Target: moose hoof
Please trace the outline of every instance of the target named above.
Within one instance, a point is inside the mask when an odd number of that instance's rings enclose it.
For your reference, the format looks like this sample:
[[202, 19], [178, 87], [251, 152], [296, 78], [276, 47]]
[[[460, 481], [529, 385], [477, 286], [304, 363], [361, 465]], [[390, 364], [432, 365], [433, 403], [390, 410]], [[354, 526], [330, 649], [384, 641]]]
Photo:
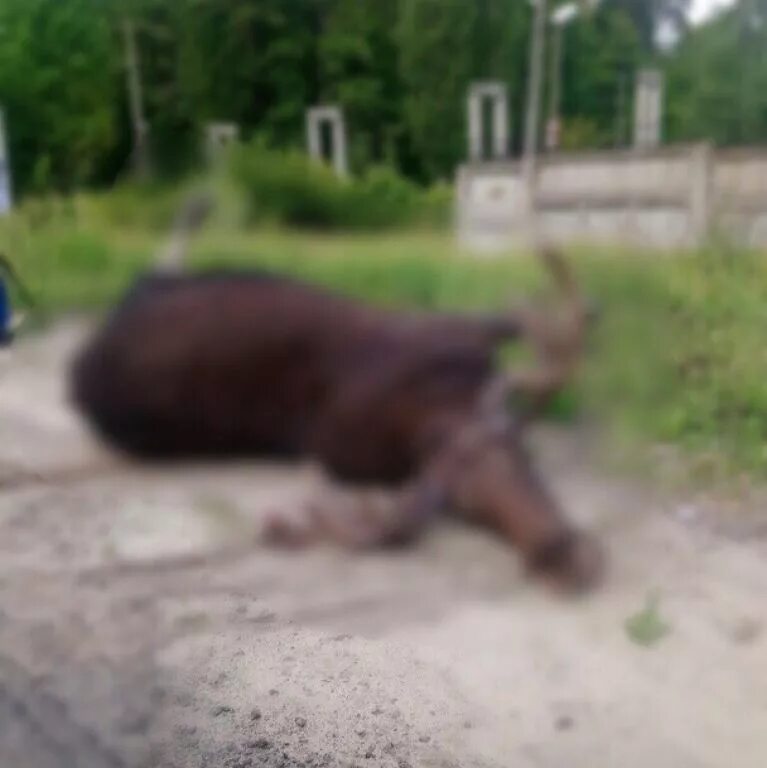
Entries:
[[605, 568], [605, 554], [600, 544], [590, 536], [582, 534], [572, 534], [540, 549], [531, 561], [531, 570], [557, 590], [569, 595], [578, 595], [592, 590], [601, 582]]
[[306, 520], [298, 516], [278, 512], [267, 515], [261, 534], [261, 540], [264, 545], [278, 549], [304, 549], [312, 543], [312, 532]]

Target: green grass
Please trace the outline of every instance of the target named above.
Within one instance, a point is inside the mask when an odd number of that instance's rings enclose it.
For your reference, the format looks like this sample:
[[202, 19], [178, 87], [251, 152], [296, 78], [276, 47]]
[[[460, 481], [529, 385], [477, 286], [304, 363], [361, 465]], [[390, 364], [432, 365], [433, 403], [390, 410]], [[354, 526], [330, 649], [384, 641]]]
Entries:
[[[576, 396], [580, 406], [611, 424], [634, 445], [661, 443], [682, 450], [702, 476], [743, 471], [767, 477], [767, 261], [758, 255], [715, 248], [668, 258], [644, 253], [578, 252], [571, 254], [587, 292], [600, 303], [603, 313]], [[513, 300], [547, 286], [535, 261], [519, 254], [497, 259], [477, 259], [457, 251], [448, 233], [431, 231], [390, 232], [373, 235], [336, 235], [241, 229], [224, 216], [215, 220], [193, 247], [193, 266], [261, 266], [297, 275], [386, 306], [473, 310], [503, 307]], [[135, 275], [147, 267], [173, 212], [170, 193], [147, 193], [149, 202], [105, 196], [28, 206], [0, 224], [0, 250], [11, 255], [47, 313], [103, 308], [116, 298]]]

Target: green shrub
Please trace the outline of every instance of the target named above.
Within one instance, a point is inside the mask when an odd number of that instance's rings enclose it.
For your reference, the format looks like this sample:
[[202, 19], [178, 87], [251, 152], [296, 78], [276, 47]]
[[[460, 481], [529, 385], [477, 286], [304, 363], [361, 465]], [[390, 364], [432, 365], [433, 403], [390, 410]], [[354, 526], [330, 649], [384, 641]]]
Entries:
[[181, 189], [156, 182], [132, 182], [119, 185], [108, 193], [94, 196], [92, 202], [95, 215], [103, 220], [103, 224], [120, 229], [133, 229], [154, 232], [163, 232], [170, 228], [180, 200]]
[[232, 154], [232, 169], [235, 180], [239, 183], [247, 199], [248, 215], [251, 223], [270, 221], [301, 227], [323, 228], [333, 225], [341, 214], [343, 190], [332, 172], [324, 167], [307, 162], [303, 155], [295, 151], [276, 152], [267, 150], [259, 142], [242, 148]]
[[424, 220], [426, 212], [435, 221], [436, 198], [428, 198], [424, 192], [390, 168], [381, 166], [371, 168], [359, 179], [340, 180], [328, 166], [313, 162], [302, 153], [294, 150], [276, 151], [268, 149], [260, 142], [255, 142], [234, 152], [232, 159], [232, 174], [247, 198], [248, 216], [251, 223], [268, 222], [303, 228], [337, 230], [377, 230], [408, 225]]
[[348, 191], [345, 211], [349, 219], [349, 226], [354, 227], [356, 221], [361, 227], [372, 228], [411, 224], [417, 215], [421, 192], [413, 184], [385, 165], [371, 168], [359, 181], [353, 183]]

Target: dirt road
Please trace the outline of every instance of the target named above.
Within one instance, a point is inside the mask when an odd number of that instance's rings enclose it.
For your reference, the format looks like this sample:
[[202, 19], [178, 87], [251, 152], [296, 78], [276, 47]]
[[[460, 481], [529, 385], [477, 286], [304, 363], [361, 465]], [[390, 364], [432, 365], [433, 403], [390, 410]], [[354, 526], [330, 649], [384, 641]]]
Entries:
[[764, 768], [767, 755], [767, 509], [737, 519], [703, 498], [668, 499], [597, 472], [574, 435], [541, 435], [541, 454], [573, 514], [602, 533], [613, 561], [608, 582], [599, 593], [580, 603], [561, 602], [525, 583], [508, 548], [479, 532], [444, 524], [415, 549], [395, 555], [356, 557], [326, 550], [297, 555], [273, 553], [254, 544], [264, 513], [312, 494], [318, 480], [310, 469], [250, 465], [152, 471], [119, 466], [97, 477], [44, 484], [34, 476], [95, 460], [101, 453], [65, 406], [62, 367], [83, 328], [71, 323], [23, 344], [0, 362], [0, 609], [0, 765], [18, 768], [148, 766], [350, 766], [647, 768]]

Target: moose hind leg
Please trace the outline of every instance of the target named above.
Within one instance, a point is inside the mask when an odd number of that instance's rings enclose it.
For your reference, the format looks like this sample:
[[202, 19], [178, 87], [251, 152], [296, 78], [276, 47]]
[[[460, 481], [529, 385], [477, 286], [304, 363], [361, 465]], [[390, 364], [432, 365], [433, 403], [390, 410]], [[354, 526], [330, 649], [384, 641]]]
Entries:
[[360, 489], [327, 482], [320, 492], [299, 507], [270, 515], [264, 529], [264, 541], [270, 545], [291, 548], [301, 548], [320, 543], [328, 543], [354, 550], [365, 550], [406, 545], [419, 535], [428, 519], [437, 511], [438, 501], [420, 488], [410, 487], [395, 489]]

